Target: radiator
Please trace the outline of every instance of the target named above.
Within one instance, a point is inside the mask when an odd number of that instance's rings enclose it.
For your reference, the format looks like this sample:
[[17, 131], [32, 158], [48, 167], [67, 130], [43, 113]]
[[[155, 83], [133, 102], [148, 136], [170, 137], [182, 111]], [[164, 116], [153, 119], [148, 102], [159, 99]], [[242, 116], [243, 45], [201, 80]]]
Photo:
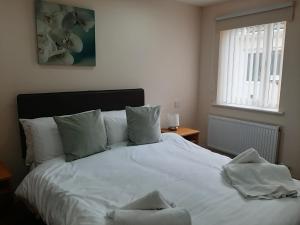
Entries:
[[253, 122], [245, 121], [223, 117], [210, 115], [208, 125], [208, 135], [207, 142], [208, 146], [216, 150], [222, 151], [233, 155], [237, 155], [245, 150], [252, 147], [258, 151], [260, 155], [270, 162], [275, 164], [277, 161], [277, 157], [279, 138], [280, 127], [278, 126], [269, 125]]

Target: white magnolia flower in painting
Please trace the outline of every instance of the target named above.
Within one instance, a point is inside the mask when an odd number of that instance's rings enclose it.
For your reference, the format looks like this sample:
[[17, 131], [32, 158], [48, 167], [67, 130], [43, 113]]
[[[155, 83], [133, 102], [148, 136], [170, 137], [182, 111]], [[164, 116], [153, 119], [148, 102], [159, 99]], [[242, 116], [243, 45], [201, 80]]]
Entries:
[[46, 63], [48, 60], [53, 54], [53, 53], [57, 51], [55, 43], [54, 43], [48, 35], [40, 34], [37, 35], [38, 41], [38, 54], [40, 63]]
[[36, 26], [37, 30], [37, 34], [48, 34], [50, 32], [51, 28], [45, 23], [41, 20], [39, 19], [38, 18], [36, 22], [37, 24], [37, 28]]
[[38, 18], [43, 21], [45, 23], [50, 27], [53, 29], [58, 29], [56, 28], [62, 29], [62, 22], [65, 16], [65, 13], [63, 12], [58, 12], [54, 13], [50, 15], [45, 15], [41, 17]]
[[52, 39], [56, 44], [59, 50], [60, 49], [65, 49], [74, 52], [78, 53], [82, 51], [83, 49], [83, 43], [79, 36], [71, 32], [66, 31], [58, 29], [54, 29], [56, 30], [53, 30], [49, 33]]
[[55, 4], [44, 3], [40, 3], [37, 7], [37, 19], [43, 22], [52, 28], [55, 27], [61, 26], [61, 23], [66, 13], [62, 11], [61, 7], [59, 5]]
[[57, 54], [61, 54], [63, 52], [58, 52], [58, 51], [57, 47], [55, 43], [52, 39], [48, 34], [48, 33], [50, 29], [43, 21], [37, 20], [37, 30], [38, 50], [38, 54], [40, 63], [46, 63], [50, 57]]
[[67, 30], [71, 30], [74, 26], [78, 25], [86, 32], [87, 32], [92, 28], [96, 25], [95, 24], [93, 16], [83, 10], [77, 9], [72, 12], [70, 12], [67, 14], [65, 16], [62, 22], [62, 27]]
[[62, 7], [62, 9], [65, 13], [66, 14], [70, 12], [73, 12], [75, 10], [74, 7], [66, 5]]
[[51, 59], [50, 57], [48, 61], [50, 64], [65, 65], [70, 65], [74, 64], [74, 57], [67, 51], [63, 53], [58, 55], [52, 56]]
[[44, 2], [40, 2], [37, 4], [37, 8], [36, 10], [38, 14], [38, 16], [42, 16], [44, 15], [49, 16], [53, 14], [53, 13], [60, 12], [61, 10], [61, 6], [57, 4], [55, 4]]

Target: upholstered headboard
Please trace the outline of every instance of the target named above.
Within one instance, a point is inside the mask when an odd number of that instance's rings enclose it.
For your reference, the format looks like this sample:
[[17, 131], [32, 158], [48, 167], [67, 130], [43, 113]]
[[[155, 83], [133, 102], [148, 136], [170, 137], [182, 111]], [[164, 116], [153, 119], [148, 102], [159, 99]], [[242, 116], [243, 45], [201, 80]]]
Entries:
[[[103, 111], [118, 110], [123, 110], [127, 106], [140, 106], [144, 105], [144, 89], [124, 89], [122, 90], [114, 90], [92, 91], [69, 92], [49, 93], [21, 94], [17, 96], [17, 102], [18, 118], [29, 119], [41, 117], [47, 117], [71, 114], [77, 113], [90, 110], [99, 109]], [[22, 150], [22, 156], [26, 157], [26, 145], [24, 132], [22, 127], [20, 124], [20, 130]]]

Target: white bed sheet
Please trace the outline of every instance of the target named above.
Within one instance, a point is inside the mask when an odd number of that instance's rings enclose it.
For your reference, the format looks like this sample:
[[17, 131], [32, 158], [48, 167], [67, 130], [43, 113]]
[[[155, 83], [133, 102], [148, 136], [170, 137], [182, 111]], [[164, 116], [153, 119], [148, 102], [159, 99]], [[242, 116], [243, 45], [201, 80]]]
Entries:
[[175, 202], [177, 206], [185, 208], [191, 213], [192, 225], [300, 225], [300, 198], [273, 200], [246, 200], [233, 188], [226, 183], [221, 176], [222, 166], [229, 162], [229, 158], [212, 152], [189, 142], [175, 134], [164, 134], [162, 142], [155, 144], [139, 146], [133, 146], [117, 145], [111, 150], [66, 164], [63, 158], [56, 158], [41, 165], [31, 171], [16, 190], [17, 195], [25, 199], [38, 210], [41, 216], [48, 225], [102, 225], [106, 224], [104, 217], [107, 211], [124, 205], [154, 190], [158, 190], [168, 199]]

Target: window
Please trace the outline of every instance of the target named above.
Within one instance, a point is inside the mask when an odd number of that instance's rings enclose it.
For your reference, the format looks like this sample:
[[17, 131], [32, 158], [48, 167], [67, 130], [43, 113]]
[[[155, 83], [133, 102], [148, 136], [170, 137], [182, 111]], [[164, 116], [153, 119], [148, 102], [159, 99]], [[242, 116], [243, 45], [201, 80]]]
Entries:
[[280, 90], [281, 86], [284, 48], [286, 26], [286, 22], [278, 22], [269, 24], [246, 27], [229, 30], [221, 31], [220, 38], [219, 63], [218, 85], [217, 98], [217, 104], [242, 107], [275, 111], [279, 111]]

